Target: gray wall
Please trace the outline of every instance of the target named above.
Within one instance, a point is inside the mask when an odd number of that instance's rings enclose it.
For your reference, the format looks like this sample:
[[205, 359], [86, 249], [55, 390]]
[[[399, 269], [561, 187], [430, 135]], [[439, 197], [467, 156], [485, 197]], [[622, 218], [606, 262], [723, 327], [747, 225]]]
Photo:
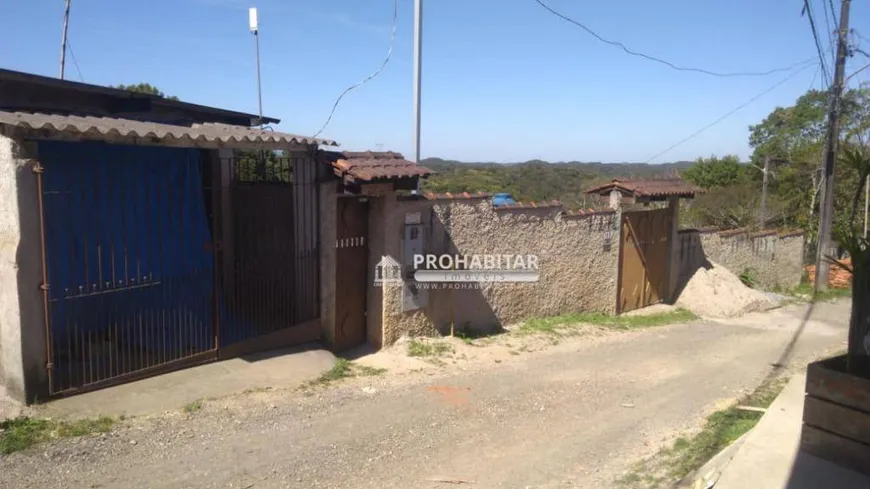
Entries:
[[679, 247], [680, 283], [684, 284], [699, 267], [704, 265], [707, 260], [717, 263], [738, 276], [745, 270], [752, 269], [757, 280], [758, 287], [765, 289], [792, 287], [800, 283], [804, 271], [803, 262], [804, 234], [800, 232], [781, 233], [777, 231], [769, 231], [758, 233], [748, 233], [740, 231], [694, 230], [684, 230], [679, 232]]
[[19, 401], [30, 402], [46, 396], [48, 391], [46, 368], [45, 334], [43, 300], [41, 288], [42, 278], [40, 219], [38, 204], [37, 176], [32, 170], [37, 156], [35, 145], [14, 140], [6, 133], [0, 133], [0, 369], [8, 394]]

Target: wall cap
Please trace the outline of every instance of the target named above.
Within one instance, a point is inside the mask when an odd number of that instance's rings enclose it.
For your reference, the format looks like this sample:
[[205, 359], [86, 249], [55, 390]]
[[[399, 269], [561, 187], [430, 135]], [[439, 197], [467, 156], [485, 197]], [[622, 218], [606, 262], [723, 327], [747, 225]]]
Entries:
[[453, 194], [449, 192], [440, 194], [430, 192], [424, 195], [429, 200], [458, 200], [481, 199], [486, 199], [492, 196], [491, 194], [484, 192], [470, 193], [466, 192]]

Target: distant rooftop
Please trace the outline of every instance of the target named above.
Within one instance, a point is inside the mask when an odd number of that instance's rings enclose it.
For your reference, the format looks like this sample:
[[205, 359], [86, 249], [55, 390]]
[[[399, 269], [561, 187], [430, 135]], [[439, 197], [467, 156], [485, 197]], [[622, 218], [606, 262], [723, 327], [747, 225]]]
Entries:
[[668, 197], [693, 198], [696, 194], [703, 193], [703, 189], [688, 182], [678, 177], [670, 178], [648, 179], [614, 179], [609, 183], [589, 189], [584, 193], [608, 196], [615, 189], [627, 196], [649, 200], [662, 200]]

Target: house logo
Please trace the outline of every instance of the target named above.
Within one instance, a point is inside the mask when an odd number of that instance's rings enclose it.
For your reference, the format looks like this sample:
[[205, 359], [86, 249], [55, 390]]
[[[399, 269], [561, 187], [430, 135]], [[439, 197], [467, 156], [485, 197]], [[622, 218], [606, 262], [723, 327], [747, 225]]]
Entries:
[[389, 256], [383, 256], [380, 261], [375, 265], [375, 270], [374, 286], [381, 286], [385, 284], [401, 284], [403, 283], [400, 263], [396, 260]]

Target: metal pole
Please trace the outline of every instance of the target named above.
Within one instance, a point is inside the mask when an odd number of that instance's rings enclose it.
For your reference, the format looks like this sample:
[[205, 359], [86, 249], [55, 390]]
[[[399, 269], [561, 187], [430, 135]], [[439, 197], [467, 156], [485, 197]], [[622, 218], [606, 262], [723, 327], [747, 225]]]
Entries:
[[826, 290], [830, 266], [827, 257], [831, 252], [831, 241], [834, 207], [834, 169], [840, 133], [839, 128], [839, 121], [840, 99], [842, 95], [844, 83], [844, 74], [847, 49], [846, 40], [848, 32], [850, 0], [842, 0], [841, 6], [840, 23], [837, 33], [837, 58], [835, 68], [834, 81], [831, 92], [831, 100], [828, 119], [827, 148], [825, 159], [823, 187], [823, 199], [820, 213], [819, 236], [816, 265], [815, 290]]
[[[413, 28], [414, 42], [414, 54], [413, 65], [414, 73], [413, 77], [414, 119], [413, 142], [413, 158], [415, 163], [419, 164], [420, 160], [420, 142], [421, 138], [420, 134], [421, 118], [421, 76], [422, 54], [422, 20], [423, 16], [422, 5], [422, 0], [414, 0], [414, 24]], [[419, 192], [419, 178], [417, 181], [417, 189]]]
[[259, 40], [258, 30], [254, 32], [256, 52], [257, 83], [258, 89], [258, 106], [259, 124], [262, 129], [263, 127], [263, 114], [262, 105], [261, 82], [260, 63]]
[[71, 0], [65, 0], [65, 9], [63, 25], [62, 38], [62, 42], [60, 58], [60, 64], [59, 77], [62, 81], [64, 79], [65, 71], [65, 66], [67, 38], [69, 16], [70, 12]]
[[766, 204], [768, 188], [768, 179], [770, 160], [770, 156], [765, 156], [764, 161], [763, 174], [762, 191], [760, 207], [760, 214], [759, 218], [760, 222], [760, 226], [762, 230], [766, 228]]

